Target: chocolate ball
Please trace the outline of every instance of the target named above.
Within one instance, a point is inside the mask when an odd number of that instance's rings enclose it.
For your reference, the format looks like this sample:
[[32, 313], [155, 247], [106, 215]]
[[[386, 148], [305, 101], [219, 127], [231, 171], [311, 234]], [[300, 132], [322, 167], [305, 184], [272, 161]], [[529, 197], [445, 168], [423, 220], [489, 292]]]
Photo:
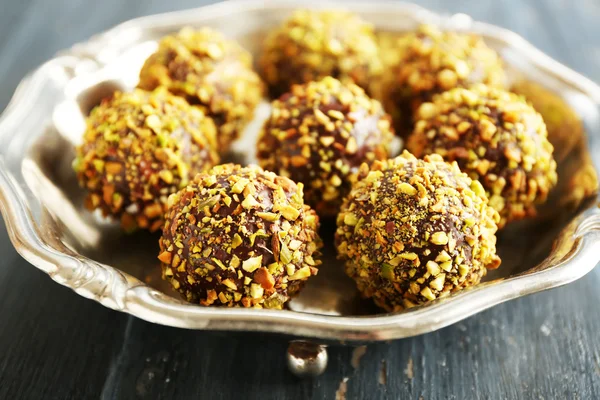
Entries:
[[204, 113], [214, 119], [218, 129], [219, 151], [223, 153], [229, 149], [231, 142], [238, 138], [247, 124], [253, 117], [255, 108], [262, 98], [263, 85], [259, 77], [252, 69], [252, 56], [234, 41], [226, 39], [222, 34], [207, 28], [196, 30], [185, 28], [176, 34], [164, 37], [159, 43], [158, 50], [147, 59], [140, 73], [139, 87], [152, 90], [158, 86], [163, 86], [176, 95], [183, 96], [190, 104], [200, 107]]
[[364, 161], [370, 163], [388, 158], [394, 134], [391, 128], [391, 119], [383, 110], [379, 102], [368, 97], [361, 88], [353, 84], [343, 84], [334, 78], [326, 77], [320, 81], [294, 86], [291, 91], [273, 102], [271, 116], [266, 122], [258, 143], [258, 158], [262, 167], [305, 184], [306, 201], [322, 216], [336, 216], [343, 197], [349, 190], [353, 175]]
[[404, 137], [411, 133], [414, 112], [422, 102], [431, 100], [433, 95], [456, 87], [468, 87], [474, 84], [483, 83], [493, 86], [503, 87], [505, 83], [505, 76], [502, 62], [497, 53], [486, 45], [479, 35], [455, 32], [445, 32], [431, 25], [422, 25], [415, 31], [397, 38], [396, 47], [398, 54], [395, 62], [387, 69], [383, 81], [381, 96], [386, 110], [393, 116], [397, 133]]
[[546, 127], [542, 118], [523, 98], [503, 90], [477, 85], [471, 90], [459, 88], [440, 94], [430, 103], [424, 103], [418, 110], [418, 118], [413, 135], [408, 140], [407, 147], [418, 157], [433, 153], [440, 154], [446, 161], [456, 161], [463, 172], [482, 183], [490, 200], [490, 205], [498, 211], [501, 217], [499, 227], [503, 227], [506, 223], [535, 215], [535, 206], [546, 201], [549, 192], [557, 183], [556, 163], [553, 157], [553, 147], [548, 140]]
[[184, 100], [162, 89], [149, 92], [137, 89], [130, 93], [116, 92], [92, 110], [87, 120], [87, 127], [82, 144], [78, 147], [74, 168], [81, 186], [89, 191], [84, 204], [89, 210], [100, 209], [103, 215], [119, 218], [124, 229], [130, 231], [140, 228], [156, 231], [162, 226], [164, 213], [169, 195], [175, 192], [188, 183], [190, 177], [213, 166], [219, 159], [216, 150], [216, 129], [214, 123], [199, 110], [192, 107]]
[[317, 233], [319, 221], [315, 212], [303, 202], [302, 185], [255, 166], [246, 167], [230, 164], [215, 167], [207, 173], [197, 175], [191, 184], [169, 198], [169, 208], [160, 243], [163, 278], [168, 281], [188, 301], [205, 305], [236, 306], [281, 309], [286, 302], [301, 289], [307, 279], [317, 274], [318, 258], [321, 243]]
[[329, 76], [345, 81], [351, 81], [368, 91], [372, 82], [379, 78], [383, 71], [373, 27], [354, 14], [340, 11], [318, 11], [300, 10], [295, 12], [284, 23], [269, 34], [265, 42], [265, 47], [260, 63], [264, 79], [268, 83], [272, 95], [276, 97], [288, 91], [293, 84], [305, 83]]
[[489, 206], [481, 184], [460, 171], [457, 165], [445, 163], [440, 156], [432, 155], [420, 160], [405, 151], [401, 156], [391, 160], [375, 162], [370, 169], [365, 165], [361, 168], [358, 180], [346, 198], [337, 219], [336, 243], [339, 256], [346, 264], [346, 273], [355, 280], [358, 288], [364, 297], [372, 298], [376, 304], [388, 311], [396, 311], [443, 297], [479, 282], [488, 269], [495, 268], [501, 263], [496, 251], [497, 212]]

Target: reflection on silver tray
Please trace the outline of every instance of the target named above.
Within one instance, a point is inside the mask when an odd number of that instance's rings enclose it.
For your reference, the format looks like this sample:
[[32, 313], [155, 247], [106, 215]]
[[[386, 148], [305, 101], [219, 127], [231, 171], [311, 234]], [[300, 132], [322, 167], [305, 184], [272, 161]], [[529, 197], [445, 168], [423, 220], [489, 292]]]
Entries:
[[[258, 54], [265, 31], [282, 20], [295, 8], [308, 6], [306, 1], [251, 0], [223, 3], [194, 10], [148, 17], [130, 21], [74, 47], [43, 65], [22, 83], [0, 121], [0, 207], [14, 245], [23, 256], [58, 282], [109, 307], [157, 323], [194, 329], [257, 330], [336, 341], [369, 341], [405, 337], [439, 329], [501, 302], [573, 281], [589, 272], [600, 259], [600, 253], [593, 248], [600, 243], [600, 211], [597, 206], [597, 186], [593, 156], [588, 150], [589, 146], [597, 148], [600, 141], [600, 87], [549, 58], [515, 34], [493, 26], [472, 21], [465, 15], [448, 17], [438, 16], [414, 5], [365, 2], [352, 2], [345, 7], [359, 13], [387, 35], [411, 29], [421, 22], [432, 22], [450, 29], [478, 32], [505, 58], [516, 91], [530, 96], [533, 82], [557, 94], [556, 101], [564, 107], [565, 115], [578, 115], [585, 129], [574, 116], [573, 129], [555, 129], [551, 134], [559, 163], [559, 185], [535, 220], [514, 224], [499, 235], [499, 251], [503, 261], [502, 267], [487, 276], [484, 283], [445, 299], [397, 314], [380, 314], [371, 304], [360, 299], [351, 280], [345, 276], [329, 243], [320, 273], [290, 305], [290, 310], [227, 309], [202, 307], [182, 302], [161, 279], [157, 259], [157, 237], [147, 233], [124, 235], [117, 226], [83, 209], [83, 194], [72, 171], [73, 147], [80, 139], [85, 127], [84, 116], [102, 98], [116, 89], [130, 89], [136, 85], [138, 73], [144, 60], [156, 47], [156, 40], [186, 25], [214, 27], [235, 38], [254, 53]], [[256, 119], [234, 150], [233, 159], [244, 163], [253, 162], [248, 152], [268, 108], [266, 101], [258, 110]], [[322, 231], [325, 238], [331, 238], [334, 228], [326, 223]], [[315, 1], [314, 7], [327, 6]]]

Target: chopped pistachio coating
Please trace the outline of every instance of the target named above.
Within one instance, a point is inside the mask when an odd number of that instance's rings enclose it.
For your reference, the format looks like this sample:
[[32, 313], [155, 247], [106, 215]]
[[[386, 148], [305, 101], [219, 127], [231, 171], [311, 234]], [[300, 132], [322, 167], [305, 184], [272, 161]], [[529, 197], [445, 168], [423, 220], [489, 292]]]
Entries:
[[398, 55], [393, 65], [389, 66], [383, 80], [381, 96], [386, 110], [391, 113], [398, 133], [403, 136], [410, 134], [413, 120], [413, 113], [422, 102], [430, 100], [433, 95], [456, 87], [468, 87], [474, 84], [483, 83], [493, 86], [503, 87], [505, 83], [505, 76], [502, 62], [497, 53], [486, 45], [479, 35], [454, 32], [444, 32], [432, 25], [421, 25], [416, 32], [403, 35], [397, 39], [396, 47]]
[[89, 191], [84, 204], [89, 210], [100, 209], [104, 215], [119, 218], [124, 229], [130, 231], [140, 228], [155, 231], [161, 228], [168, 197], [188, 183], [190, 177], [211, 167], [220, 160], [216, 151], [216, 130], [214, 122], [199, 110], [192, 107], [184, 100], [160, 88], [152, 92], [137, 89], [130, 93], [116, 92], [92, 110], [87, 120], [87, 126], [82, 145], [77, 148], [77, 156], [74, 165], [80, 185]]
[[159, 43], [158, 50], [148, 58], [141, 71], [139, 87], [152, 90], [158, 86], [164, 86], [174, 94], [185, 97], [190, 104], [200, 107], [204, 113], [214, 119], [218, 129], [219, 152], [227, 151], [232, 141], [236, 139], [253, 116], [255, 108], [262, 98], [263, 85], [259, 77], [252, 69], [252, 56], [234, 41], [226, 39], [222, 34], [207, 28], [196, 30], [184, 27], [178, 34], [164, 37]]
[[256, 166], [242, 167], [231, 163], [215, 167], [207, 173], [197, 175], [191, 184], [169, 198], [169, 209], [159, 244], [161, 251], [158, 257], [162, 263], [162, 275], [187, 301], [207, 306], [236, 306], [281, 309], [286, 302], [301, 289], [306, 280], [317, 273], [318, 259], [321, 242], [317, 233], [319, 221], [315, 212], [303, 202], [302, 184], [296, 184], [289, 179], [263, 170]]
[[305, 83], [329, 76], [345, 81], [351, 81], [368, 91], [372, 82], [380, 77], [383, 71], [373, 27], [356, 15], [348, 12], [298, 10], [279, 27], [270, 33], [267, 37], [263, 54], [260, 61], [263, 76], [270, 88], [272, 95], [276, 97], [288, 91], [293, 84]]
[[537, 83], [525, 80], [516, 82], [509, 91], [525, 97], [526, 99], [542, 117], [547, 127], [548, 135], [548, 140], [554, 145], [554, 157], [559, 163], [567, 157], [578, 143], [584, 140], [585, 134], [584, 127], [580, 117], [577, 113], [560, 95], [549, 90]]
[[394, 137], [390, 117], [384, 112], [380, 103], [368, 97], [361, 88], [351, 83], [344, 84], [330, 76], [319, 81], [301, 85], [294, 85], [291, 91], [272, 103], [271, 117], [266, 121], [262, 134], [258, 142], [258, 158], [262, 167], [305, 184], [306, 201], [322, 216], [336, 216], [342, 199], [350, 189], [352, 177], [363, 162], [371, 163], [375, 160], [383, 160], [389, 157], [390, 145]]
[[547, 131], [542, 117], [521, 97], [503, 90], [491, 88], [484, 85], [476, 85], [470, 90], [459, 88], [440, 94], [430, 103], [424, 103], [417, 112], [418, 118], [413, 135], [408, 140], [407, 147], [418, 157], [427, 154], [437, 153], [448, 161], [457, 161], [462, 171], [482, 183], [492, 206], [499, 212], [501, 219], [498, 227], [503, 227], [506, 223], [535, 215], [535, 205], [542, 203], [546, 200], [549, 192], [557, 183], [556, 163], [553, 157], [553, 147], [547, 138]]
[[406, 151], [401, 156], [384, 162], [376, 161], [370, 168], [366, 165], [361, 166], [358, 179], [343, 204], [337, 219], [336, 243], [339, 258], [346, 262], [346, 273], [355, 280], [362, 295], [373, 299], [377, 305], [389, 311], [396, 311], [436, 299], [478, 283], [488, 270], [498, 267], [500, 260], [496, 253], [497, 212], [489, 206], [481, 185], [460, 171], [456, 163], [448, 164], [438, 155], [427, 156], [421, 161]]

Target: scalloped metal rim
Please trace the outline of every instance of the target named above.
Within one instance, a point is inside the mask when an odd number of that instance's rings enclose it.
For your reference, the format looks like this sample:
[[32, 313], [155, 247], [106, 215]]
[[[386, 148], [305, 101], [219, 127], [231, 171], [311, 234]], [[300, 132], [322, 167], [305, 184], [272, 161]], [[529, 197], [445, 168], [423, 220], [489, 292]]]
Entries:
[[[557, 240], [557, 243], [572, 243], [564, 258], [542, 271], [509, 278], [499, 282], [483, 284], [442, 301], [401, 313], [358, 317], [329, 316], [286, 311], [267, 310], [206, 308], [184, 303], [164, 295], [114, 268], [77, 255], [57, 250], [41, 239], [29, 209], [26, 196], [4, 164], [7, 149], [1, 149], [0, 154], [0, 210], [5, 220], [10, 239], [19, 253], [28, 261], [51, 276], [55, 281], [72, 289], [80, 295], [95, 300], [112, 309], [119, 310], [149, 321], [166, 325], [194, 329], [264, 331], [336, 341], [365, 341], [394, 339], [429, 332], [449, 325], [502, 302], [522, 296], [566, 284], [579, 278], [591, 271], [600, 259], [600, 255], [595, 248], [600, 242], [600, 213], [597, 207], [591, 207], [570, 223]], [[25, 111], [33, 107], [45, 69], [57, 64], [64, 65], [88, 59], [118, 34], [134, 26], [138, 28], [155, 24], [159, 21], [189, 19], [191, 14], [202, 13], [204, 17], [226, 12], [231, 6], [248, 10], [275, 4], [292, 8], [307, 6], [306, 2], [267, 0], [237, 0], [191, 10], [157, 15], [131, 20], [115, 27], [83, 44], [77, 45], [63, 55], [47, 62], [23, 81], [0, 119], [0, 138], [7, 126], [23, 118]], [[469, 28], [475, 31], [484, 31], [507, 42], [525, 54], [539, 67], [552, 71], [573, 86], [586, 93], [596, 104], [600, 104], [600, 86], [548, 57], [515, 33], [491, 25], [469, 21]], [[376, 7], [394, 12], [413, 12], [431, 19], [440, 17], [422, 8], [411, 4], [369, 3], [346, 3], [345, 8], [357, 11], [364, 7]], [[66, 278], [62, 271], [78, 271], [78, 279]], [[111, 296], [106, 296], [106, 285], [93, 285], [99, 281], [112, 285]], [[318, 3], [320, 7], [337, 5]]]

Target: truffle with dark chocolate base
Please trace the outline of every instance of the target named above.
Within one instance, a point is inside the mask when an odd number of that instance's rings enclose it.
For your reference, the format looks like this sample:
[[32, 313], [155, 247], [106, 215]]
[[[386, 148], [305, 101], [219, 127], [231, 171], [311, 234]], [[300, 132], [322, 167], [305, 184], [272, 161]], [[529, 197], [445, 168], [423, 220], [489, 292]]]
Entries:
[[351, 83], [344, 84], [330, 76], [319, 81], [293, 87], [291, 91], [273, 102], [271, 116], [266, 122], [258, 143], [258, 159], [263, 168], [274, 171], [295, 181], [305, 183], [306, 201], [322, 216], [336, 216], [343, 197], [350, 188], [352, 176], [363, 162], [371, 163], [376, 160], [382, 160], [389, 157], [391, 144], [394, 137], [390, 117], [384, 112], [380, 103], [368, 97], [361, 88]]
[[187, 301], [204, 305], [236, 306], [281, 309], [286, 302], [301, 289], [306, 280], [317, 274], [318, 258], [321, 243], [317, 233], [319, 222], [316, 213], [303, 202], [302, 185], [255, 166], [246, 167], [230, 164], [215, 167], [207, 173], [197, 175], [191, 184], [169, 198], [169, 209], [160, 242], [162, 269], [162, 275]]
[[445, 31], [431, 25], [421, 25], [418, 30], [399, 37], [396, 41], [396, 51], [398, 55], [392, 65], [386, 69], [381, 87], [381, 93], [377, 93], [383, 100], [384, 107], [392, 115], [397, 133], [404, 137], [411, 133], [413, 121], [413, 114], [422, 102], [431, 100], [433, 95], [457, 87], [468, 87], [474, 84], [483, 83], [493, 86], [501, 87], [505, 86], [505, 76], [502, 62], [497, 53], [486, 45], [481, 37], [475, 34]]
[[161, 228], [168, 197], [188, 183], [190, 177], [213, 166], [220, 160], [216, 151], [216, 129], [214, 123], [199, 110], [192, 107], [184, 100], [162, 89], [150, 92], [137, 89], [129, 93], [116, 92], [92, 110], [87, 120], [87, 127], [82, 144], [78, 147], [74, 168], [81, 186], [89, 191], [84, 204], [89, 210], [100, 209], [104, 215], [119, 218], [122, 226], [127, 232], [140, 228], [156, 231]]
[[176, 34], [164, 37], [159, 43], [158, 50], [148, 58], [141, 71], [139, 87], [150, 90], [162, 85], [176, 95], [183, 96], [190, 104], [200, 107], [204, 113], [214, 119], [218, 129], [219, 152], [223, 153], [229, 149], [231, 142], [238, 138], [244, 128], [253, 117], [255, 108], [262, 99], [263, 85], [259, 77], [252, 69], [252, 56], [234, 41], [226, 39], [222, 34], [207, 28], [196, 30], [185, 28]]
[[339, 11], [321, 11], [299, 10], [266, 37], [264, 52], [260, 61], [263, 76], [270, 88], [271, 93], [275, 98], [288, 91], [292, 85], [304, 83], [330, 76], [345, 81], [351, 81], [369, 91], [371, 84], [380, 78], [383, 71], [373, 27], [355, 14]]
[[501, 219], [498, 227], [503, 227], [506, 223], [535, 215], [535, 206], [546, 201], [549, 192], [557, 183], [556, 163], [553, 157], [553, 147], [547, 138], [547, 131], [542, 117], [521, 97], [503, 90], [491, 88], [484, 85], [476, 85], [470, 90], [459, 88], [440, 94], [430, 103], [424, 103], [418, 110], [418, 118], [413, 135], [408, 139], [407, 148], [418, 157], [433, 153], [440, 154], [446, 161], [456, 161], [463, 172], [482, 183], [490, 200], [490, 205], [499, 212]]
[[361, 294], [374, 300], [376, 304], [388, 311], [397, 311], [443, 297], [467, 287], [477, 284], [489, 269], [497, 268], [501, 261], [496, 253], [497, 212], [489, 206], [481, 184], [460, 171], [456, 163], [448, 164], [438, 155], [426, 156], [423, 161], [405, 152], [397, 158], [375, 163], [370, 167], [362, 166], [357, 181], [346, 198], [337, 219], [336, 242], [339, 258], [346, 262], [346, 273], [354, 279]]

